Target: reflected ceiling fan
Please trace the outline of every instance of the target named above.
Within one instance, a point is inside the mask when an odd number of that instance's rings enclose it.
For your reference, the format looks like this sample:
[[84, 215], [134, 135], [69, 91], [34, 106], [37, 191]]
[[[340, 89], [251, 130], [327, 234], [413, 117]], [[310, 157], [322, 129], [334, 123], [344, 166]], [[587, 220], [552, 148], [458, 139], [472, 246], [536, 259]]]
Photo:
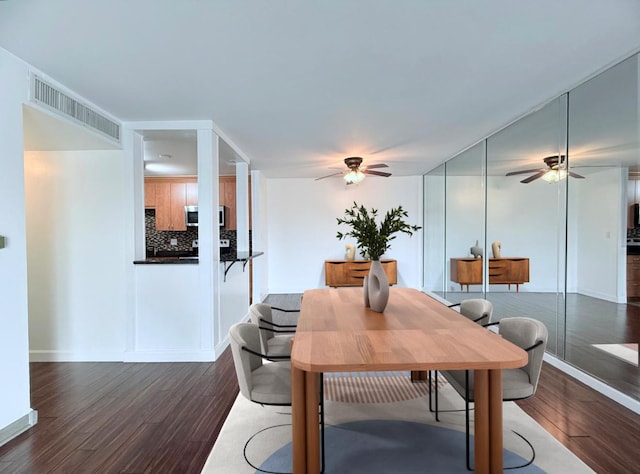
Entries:
[[522, 174], [535, 173], [519, 182], [526, 184], [538, 179], [541, 178], [548, 182], [557, 182], [567, 177], [567, 175], [575, 178], [584, 179], [584, 176], [575, 173], [567, 170], [566, 166], [562, 166], [565, 161], [565, 155], [554, 155], [543, 158], [546, 168], [532, 169], [516, 171], [506, 173], [506, 176], [510, 176]]
[[348, 169], [334, 173], [316, 179], [314, 180], [319, 180], [330, 177], [342, 175], [347, 184], [351, 184], [358, 183], [364, 179], [365, 175], [372, 175], [386, 177], [391, 176], [391, 173], [378, 171], [374, 171], [373, 169], [380, 168], [387, 168], [389, 165], [382, 163], [374, 164], [362, 167], [363, 158], [359, 157], [349, 157], [344, 159], [344, 162]]

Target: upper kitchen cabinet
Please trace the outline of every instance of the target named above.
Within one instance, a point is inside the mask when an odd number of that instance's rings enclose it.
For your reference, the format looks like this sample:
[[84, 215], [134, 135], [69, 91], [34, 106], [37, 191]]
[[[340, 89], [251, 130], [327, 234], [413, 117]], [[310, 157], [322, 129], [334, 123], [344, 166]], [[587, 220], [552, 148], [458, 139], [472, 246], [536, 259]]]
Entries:
[[225, 206], [225, 224], [224, 228], [227, 230], [237, 230], [236, 203], [236, 180], [235, 176], [221, 176], [219, 179], [219, 202], [221, 206]]
[[[197, 205], [197, 178], [162, 178], [145, 178], [145, 207], [155, 207], [156, 229], [160, 231], [182, 231], [186, 230], [185, 216], [185, 206], [190, 205]], [[154, 200], [153, 205], [151, 205], [151, 196], [154, 196]]]

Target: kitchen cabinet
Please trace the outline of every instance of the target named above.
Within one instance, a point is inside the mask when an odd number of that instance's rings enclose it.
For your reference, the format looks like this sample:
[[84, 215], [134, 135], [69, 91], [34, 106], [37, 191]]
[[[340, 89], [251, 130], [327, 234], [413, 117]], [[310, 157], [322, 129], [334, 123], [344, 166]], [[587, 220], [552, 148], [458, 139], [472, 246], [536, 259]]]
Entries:
[[[371, 260], [325, 260], [325, 285], [332, 287], [363, 286], [363, 278], [369, 274]], [[389, 259], [381, 259], [380, 261], [389, 281], [390, 285], [397, 284], [397, 261]]]
[[[529, 282], [529, 259], [520, 257], [512, 257], [510, 258], [490, 258], [488, 264], [489, 284], [507, 284], [509, 289], [513, 283], [518, 293], [519, 285], [524, 283]], [[483, 259], [469, 258], [452, 258], [450, 261], [450, 280], [460, 284], [461, 291], [465, 284], [467, 288], [467, 292], [469, 292], [469, 285], [478, 284], [482, 284], [483, 279], [482, 272]]]
[[236, 178], [233, 176], [221, 176], [219, 179], [219, 201], [220, 205], [225, 206], [225, 223], [224, 230], [237, 230], [236, 203]]
[[633, 298], [640, 297], [640, 255], [627, 255], [627, 298]]
[[144, 202], [145, 208], [156, 208], [156, 183], [150, 182], [145, 181], [144, 186]]
[[158, 177], [158, 178], [145, 178], [145, 207], [155, 207], [156, 229], [159, 231], [184, 231], [186, 230], [184, 205], [198, 205], [197, 182], [196, 178], [180, 178]]

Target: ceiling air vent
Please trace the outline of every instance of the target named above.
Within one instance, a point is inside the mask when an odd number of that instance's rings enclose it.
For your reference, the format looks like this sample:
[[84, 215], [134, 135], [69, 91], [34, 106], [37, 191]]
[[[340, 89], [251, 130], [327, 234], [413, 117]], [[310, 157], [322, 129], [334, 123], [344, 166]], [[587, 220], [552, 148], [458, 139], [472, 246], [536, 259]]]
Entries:
[[46, 106], [51, 109], [104, 135], [120, 143], [120, 124], [110, 119], [86, 105], [61, 91], [57, 89], [34, 74], [32, 77], [32, 101]]

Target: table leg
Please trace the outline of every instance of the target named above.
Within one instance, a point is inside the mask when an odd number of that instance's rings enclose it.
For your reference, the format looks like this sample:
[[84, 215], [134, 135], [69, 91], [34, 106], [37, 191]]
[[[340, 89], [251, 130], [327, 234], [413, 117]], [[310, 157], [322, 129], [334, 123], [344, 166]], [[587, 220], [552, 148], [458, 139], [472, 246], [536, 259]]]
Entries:
[[490, 457], [490, 472], [495, 473], [503, 473], [503, 409], [502, 370], [489, 370], [489, 411]]
[[474, 409], [475, 413], [474, 430], [474, 437], [475, 457], [474, 455], [475, 471], [478, 474], [486, 474], [490, 473], [490, 420], [490, 406], [489, 402], [490, 398], [489, 370], [475, 370], [474, 375]]
[[319, 379], [317, 373], [305, 372], [306, 417], [306, 450], [307, 474], [319, 474], [320, 468], [319, 409]]
[[306, 408], [305, 385], [305, 372], [292, 366], [291, 371], [292, 397], [292, 404], [291, 408], [292, 416], [292, 438], [293, 460], [293, 473], [305, 473], [307, 465], [306, 444]]

